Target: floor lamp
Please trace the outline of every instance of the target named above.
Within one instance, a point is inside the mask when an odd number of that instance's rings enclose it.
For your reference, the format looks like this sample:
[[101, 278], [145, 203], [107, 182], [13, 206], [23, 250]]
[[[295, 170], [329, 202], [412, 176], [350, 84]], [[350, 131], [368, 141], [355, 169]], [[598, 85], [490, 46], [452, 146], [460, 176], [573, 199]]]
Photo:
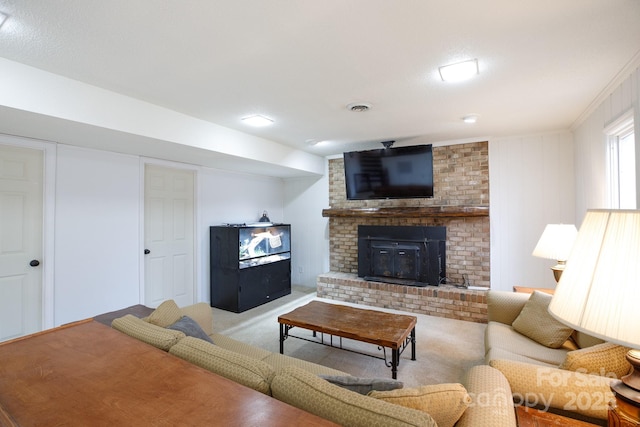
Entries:
[[610, 425], [640, 426], [640, 350], [640, 286], [640, 210], [589, 210], [582, 223], [570, 256], [549, 307], [550, 314], [562, 322], [576, 329], [610, 342], [632, 348], [625, 357], [634, 368], [632, 373], [612, 383], [611, 388], [616, 397], [616, 405], [609, 410]]

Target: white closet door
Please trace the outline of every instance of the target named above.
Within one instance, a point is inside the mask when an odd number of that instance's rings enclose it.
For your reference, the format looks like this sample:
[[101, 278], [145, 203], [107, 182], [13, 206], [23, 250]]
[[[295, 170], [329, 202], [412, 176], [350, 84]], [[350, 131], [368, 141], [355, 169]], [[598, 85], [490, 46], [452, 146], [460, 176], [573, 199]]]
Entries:
[[43, 196], [43, 154], [40, 150], [0, 145], [0, 341], [6, 340], [42, 330], [42, 272]]
[[185, 170], [153, 165], [145, 165], [144, 235], [145, 249], [145, 304], [154, 308], [166, 299], [174, 299], [179, 306], [194, 304], [194, 232], [194, 171]]

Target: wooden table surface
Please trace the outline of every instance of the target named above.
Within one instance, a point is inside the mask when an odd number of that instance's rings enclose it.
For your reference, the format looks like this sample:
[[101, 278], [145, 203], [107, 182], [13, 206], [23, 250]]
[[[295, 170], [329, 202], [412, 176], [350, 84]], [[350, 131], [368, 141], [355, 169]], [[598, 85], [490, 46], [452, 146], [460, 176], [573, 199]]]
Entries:
[[524, 406], [517, 406], [516, 411], [518, 427], [557, 427], [561, 426], [566, 427], [593, 427], [596, 425], [579, 420], [566, 417], [556, 414]]
[[164, 426], [187, 425], [195, 426], [214, 425], [237, 426], [326, 426], [335, 424], [298, 409], [258, 392], [221, 377], [94, 321], [83, 321], [0, 344], [0, 426]]
[[402, 315], [374, 310], [355, 308], [350, 306], [326, 303], [319, 301], [313, 301], [278, 317], [279, 323], [346, 338], [369, 343], [393, 349], [399, 349], [416, 325], [418, 317], [407, 315]]
[[537, 290], [538, 291], [544, 292], [553, 295], [555, 291], [555, 289], [543, 288], [537, 288], [518, 286], [513, 286], [513, 288], [514, 292], [525, 293], [532, 293]]

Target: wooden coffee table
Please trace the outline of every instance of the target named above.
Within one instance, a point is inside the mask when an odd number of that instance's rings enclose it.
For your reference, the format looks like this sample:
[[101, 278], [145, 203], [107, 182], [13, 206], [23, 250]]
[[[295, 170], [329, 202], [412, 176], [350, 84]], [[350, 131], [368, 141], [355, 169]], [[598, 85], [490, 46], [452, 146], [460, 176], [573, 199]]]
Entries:
[[[384, 360], [387, 367], [391, 367], [393, 380], [397, 378], [397, 372], [400, 356], [409, 344], [411, 344], [411, 360], [415, 360], [415, 327], [418, 319], [414, 316], [396, 314], [367, 309], [354, 308], [349, 306], [332, 304], [317, 301], [313, 301], [277, 318], [280, 325], [280, 353], [284, 354], [284, 341], [289, 337], [301, 339], [334, 347], [333, 342], [333, 336], [340, 337], [340, 344], [338, 348], [377, 358]], [[342, 338], [378, 345], [383, 352], [383, 357], [366, 353], [362, 353], [342, 347]], [[331, 335], [330, 343], [325, 343], [323, 336], [320, 341], [292, 335], [288, 332], [294, 327], [298, 327], [313, 331], [314, 338], [317, 332]], [[391, 349], [391, 362], [387, 361], [386, 348]]]

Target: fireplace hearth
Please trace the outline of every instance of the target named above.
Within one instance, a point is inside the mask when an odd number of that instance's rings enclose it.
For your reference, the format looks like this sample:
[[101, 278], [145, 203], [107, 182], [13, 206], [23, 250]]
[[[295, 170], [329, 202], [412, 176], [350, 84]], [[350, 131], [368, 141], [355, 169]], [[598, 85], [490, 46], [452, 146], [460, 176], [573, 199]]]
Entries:
[[366, 280], [420, 287], [430, 286], [438, 286], [446, 276], [446, 227], [440, 226], [375, 226], [359, 225], [358, 230], [358, 276]]

